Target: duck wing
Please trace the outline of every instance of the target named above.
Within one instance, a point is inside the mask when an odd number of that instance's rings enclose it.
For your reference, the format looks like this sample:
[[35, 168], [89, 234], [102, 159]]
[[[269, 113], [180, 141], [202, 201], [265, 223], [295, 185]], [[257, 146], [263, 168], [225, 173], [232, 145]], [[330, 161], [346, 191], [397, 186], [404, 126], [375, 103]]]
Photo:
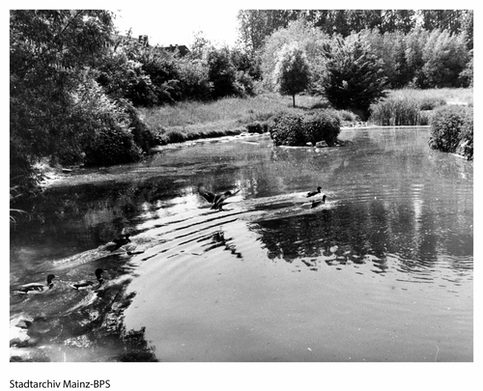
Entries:
[[70, 285], [70, 287], [77, 290], [84, 289], [85, 289], [94, 285], [93, 281], [83, 280]]
[[209, 202], [212, 203], [214, 203], [217, 196], [213, 193], [208, 191], [202, 186], [201, 185], [198, 189], [198, 193]]
[[44, 285], [40, 283], [31, 283], [23, 285], [16, 289], [16, 292], [26, 294], [30, 292], [40, 292], [44, 291], [47, 287]]

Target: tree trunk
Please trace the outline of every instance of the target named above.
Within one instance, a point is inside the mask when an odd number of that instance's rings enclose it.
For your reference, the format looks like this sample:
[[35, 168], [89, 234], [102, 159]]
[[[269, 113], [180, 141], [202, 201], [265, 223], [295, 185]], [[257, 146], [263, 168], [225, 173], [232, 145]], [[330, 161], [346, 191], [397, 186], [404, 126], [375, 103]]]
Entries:
[[293, 107], [295, 108], [296, 107], [295, 104], [295, 95], [296, 94], [292, 95], [293, 99]]

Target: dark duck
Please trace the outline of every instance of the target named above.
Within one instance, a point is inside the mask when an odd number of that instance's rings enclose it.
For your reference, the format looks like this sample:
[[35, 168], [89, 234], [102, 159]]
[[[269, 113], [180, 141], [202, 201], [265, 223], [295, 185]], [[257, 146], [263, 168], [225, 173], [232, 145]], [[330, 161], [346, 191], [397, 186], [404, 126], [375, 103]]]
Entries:
[[46, 279], [46, 284], [40, 283], [31, 283], [23, 285], [16, 289], [15, 292], [22, 294], [30, 294], [41, 293], [45, 292], [49, 290], [53, 287], [53, 280], [56, 276], [52, 274], [49, 274]]
[[321, 189], [323, 189], [319, 186], [318, 186], [316, 191], [312, 191], [307, 193], [307, 198], [312, 197], [321, 193]]
[[211, 209], [217, 209], [221, 210], [224, 202], [227, 199], [237, 194], [240, 190], [240, 189], [235, 190], [237, 191], [227, 191], [223, 193], [217, 194], [211, 192], [206, 190], [203, 185], [199, 185], [198, 188], [198, 193], [210, 203], [212, 204]]
[[84, 280], [74, 283], [70, 285], [73, 289], [79, 290], [83, 290], [95, 288], [99, 288], [103, 283], [104, 281], [102, 277], [103, 271], [103, 269], [99, 268], [98, 267], [95, 271], [96, 281], [97, 279], [97, 285], [95, 281], [88, 280]]
[[124, 245], [132, 241], [129, 238], [130, 235], [128, 234], [123, 234], [118, 238], [117, 238], [112, 241], [113, 243], [109, 245], [107, 249], [111, 251], [112, 252], [118, 249]]
[[314, 208], [320, 205], [325, 203], [326, 197], [326, 195], [324, 194], [321, 200], [315, 201], [317, 200], [313, 200], [312, 203], [311, 208]]

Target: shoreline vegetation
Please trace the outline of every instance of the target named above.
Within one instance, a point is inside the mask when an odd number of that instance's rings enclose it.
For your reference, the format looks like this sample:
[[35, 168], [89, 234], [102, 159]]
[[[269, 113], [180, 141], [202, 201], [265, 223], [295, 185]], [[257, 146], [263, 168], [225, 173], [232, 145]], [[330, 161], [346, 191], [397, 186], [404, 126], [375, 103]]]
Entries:
[[[301, 114], [319, 111], [331, 105], [321, 96], [300, 95], [297, 100], [297, 106], [293, 109], [290, 97], [272, 93], [266, 93], [257, 96], [244, 98], [225, 98], [212, 102], [183, 102], [176, 105], [137, 109], [141, 119], [161, 143], [150, 148], [150, 153], [156, 153], [171, 145], [246, 134], [255, 134], [268, 133], [270, 119], [285, 113], [296, 113]], [[386, 100], [393, 101], [397, 100], [413, 102], [418, 102], [417, 109], [429, 119], [437, 108], [445, 106], [455, 106], [471, 107], [473, 103], [473, 88], [445, 88], [428, 90], [406, 89], [388, 91]], [[340, 130], [349, 129], [392, 128], [401, 129], [415, 127], [430, 127], [430, 121], [413, 121], [414, 116], [408, 115], [406, 121], [402, 120], [397, 123], [381, 123], [371, 117], [367, 121], [363, 121], [354, 113], [344, 110], [339, 110]], [[52, 180], [69, 175], [80, 166], [52, 167], [45, 161], [37, 166], [48, 178], [42, 182], [43, 188], [48, 187]], [[394, 111], [389, 110], [388, 118], [394, 117]]]
[[[77, 167], [102, 167], [139, 161], [157, 146], [188, 141], [248, 133], [269, 133], [282, 144], [316, 142], [326, 138], [332, 140], [325, 129], [371, 124], [384, 126], [429, 125], [440, 108], [456, 104], [466, 104], [468, 111], [454, 111], [444, 118], [465, 117], [451, 126], [452, 142], [465, 140], [464, 148], [455, 148], [459, 152], [472, 150], [472, 126], [468, 126], [473, 99], [473, 12], [469, 10], [241, 10], [238, 15], [240, 42], [236, 47], [217, 47], [199, 33], [190, 48], [183, 45], [164, 47], [149, 44], [149, 36], [124, 36], [114, 28], [115, 13], [105, 10], [11, 10], [10, 15], [10, 198], [12, 211], [29, 207], [41, 189], [45, 167], [53, 167], [66, 173]], [[446, 132], [434, 130], [431, 147], [442, 148], [436, 138]], [[272, 129], [274, 125], [284, 128], [284, 135], [281, 139]], [[457, 136], [462, 122], [464, 136]]]
[[[151, 131], [155, 132], [164, 141], [161, 145], [212, 137], [219, 137], [240, 134], [244, 132], [259, 133], [261, 128], [249, 126], [258, 123], [265, 123], [273, 117], [286, 113], [298, 113], [313, 112], [331, 107], [330, 103], [321, 96], [300, 95], [297, 100], [297, 106], [293, 109], [290, 97], [272, 93], [266, 93], [257, 96], [244, 98], [225, 98], [211, 103], [195, 102], [185, 102], [170, 106], [138, 109], [141, 118]], [[395, 103], [387, 111], [385, 120], [372, 116], [366, 121], [362, 121], [356, 114], [346, 110], [337, 110], [341, 123], [341, 127], [368, 126], [406, 126], [429, 125], [431, 114], [435, 108], [446, 105], [458, 105], [473, 106], [473, 88], [444, 88], [423, 90], [411, 89], [404, 89], [387, 91], [387, 97], [382, 99], [379, 104], [372, 105], [375, 111], [386, 102], [402, 102], [399, 106]], [[410, 106], [409, 114], [395, 112], [405, 104]], [[419, 117], [412, 115], [413, 103], [415, 104]], [[391, 120], [397, 113], [400, 117], [398, 121]]]

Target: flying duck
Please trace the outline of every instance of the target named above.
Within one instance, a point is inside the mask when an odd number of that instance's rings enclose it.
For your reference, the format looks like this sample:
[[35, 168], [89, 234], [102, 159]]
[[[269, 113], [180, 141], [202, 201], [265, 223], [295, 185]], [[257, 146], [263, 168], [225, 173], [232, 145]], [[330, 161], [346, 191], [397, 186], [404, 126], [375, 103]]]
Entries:
[[108, 245], [108, 249], [112, 252], [118, 249], [124, 245], [132, 241], [129, 238], [130, 235], [128, 234], [123, 234], [118, 238], [117, 238], [112, 241], [115, 244]]
[[217, 194], [207, 191], [202, 185], [198, 185], [198, 193], [209, 202], [212, 204], [211, 210], [212, 209], [217, 209], [221, 210], [223, 205], [223, 202], [228, 198], [233, 196], [238, 193], [241, 189], [237, 189], [237, 190], [233, 192], [231, 191], [227, 191], [223, 193]]
[[324, 193], [322, 199], [322, 200], [317, 201], [313, 200], [312, 203], [311, 209], [312, 208], [314, 208], [320, 205], [320, 204], [324, 204], [326, 199], [326, 195]]
[[[92, 281], [88, 280], [84, 280], [77, 282], [70, 285], [71, 288], [78, 290], [83, 290], [93, 288], [96, 283]], [[100, 287], [104, 281], [102, 277], [103, 269], [99, 268], [95, 269], [95, 274], [98, 284], [96, 288]]]
[[322, 188], [319, 186], [318, 186], [316, 191], [308, 192], [306, 197], [308, 197], [306, 198], [312, 197], [318, 194], [320, 194]]
[[52, 281], [55, 277], [55, 275], [51, 274], [49, 274], [46, 279], [47, 280], [47, 284], [37, 283], [31, 283], [20, 286], [19, 288], [15, 290], [17, 293], [24, 294], [42, 293], [47, 291], [51, 289], [54, 285]]

